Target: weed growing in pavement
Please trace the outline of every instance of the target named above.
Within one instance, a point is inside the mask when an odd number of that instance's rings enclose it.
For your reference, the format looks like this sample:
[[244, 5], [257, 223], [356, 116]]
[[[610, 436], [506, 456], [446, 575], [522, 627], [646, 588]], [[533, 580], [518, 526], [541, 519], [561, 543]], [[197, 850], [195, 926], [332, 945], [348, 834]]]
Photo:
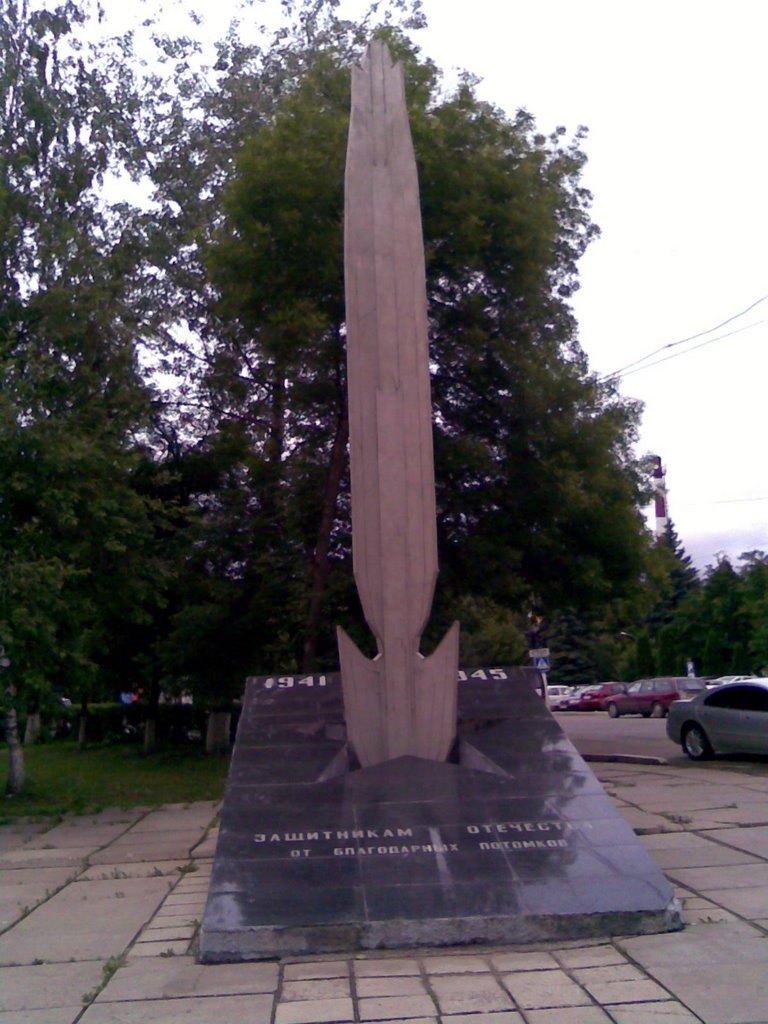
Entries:
[[660, 816], [673, 823], [683, 825], [690, 824], [693, 819], [689, 816], [670, 812], [660, 812]]
[[82, 1002], [86, 1005], [90, 1004], [96, 997], [106, 986], [116, 971], [127, 964], [125, 956], [109, 957], [102, 967], [102, 979], [98, 987], [82, 995]]

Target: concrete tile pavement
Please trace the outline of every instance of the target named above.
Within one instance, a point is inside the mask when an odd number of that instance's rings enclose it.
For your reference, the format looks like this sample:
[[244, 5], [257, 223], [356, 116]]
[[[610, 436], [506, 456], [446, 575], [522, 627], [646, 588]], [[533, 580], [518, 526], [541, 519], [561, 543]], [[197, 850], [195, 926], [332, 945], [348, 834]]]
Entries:
[[594, 765], [599, 777], [677, 888], [685, 906], [685, 932], [521, 947], [399, 951], [231, 965], [198, 965], [194, 959], [195, 937], [203, 910], [216, 837], [214, 804], [118, 812], [48, 823], [25, 823], [0, 829], [0, 1024], [315, 1024], [764, 1024], [768, 1024], [768, 764], [715, 762], [708, 766]]

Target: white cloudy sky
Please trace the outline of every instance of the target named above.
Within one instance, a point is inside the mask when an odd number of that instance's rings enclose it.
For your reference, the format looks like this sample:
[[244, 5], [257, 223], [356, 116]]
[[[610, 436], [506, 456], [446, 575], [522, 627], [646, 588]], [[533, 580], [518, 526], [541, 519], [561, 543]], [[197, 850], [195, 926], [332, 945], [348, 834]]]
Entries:
[[[768, 237], [768, 146], [766, 128], [765, 41], [768, 36], [768, 4], [757, 0], [647, 0], [642, 4], [604, 0], [423, 0], [430, 27], [417, 36], [424, 51], [447, 72], [462, 67], [481, 77], [480, 95], [511, 113], [523, 105], [543, 128], [588, 126], [586, 183], [594, 195], [593, 215], [603, 232], [581, 263], [582, 288], [575, 302], [582, 344], [595, 371], [608, 374], [677, 341], [709, 330], [768, 295], [766, 248]], [[646, 403], [638, 451], [660, 454], [666, 467], [670, 515], [687, 550], [702, 568], [723, 552], [735, 560], [745, 550], [768, 549], [768, 462], [763, 451], [768, 415], [768, 299], [719, 330], [661, 353], [675, 358], [624, 376], [622, 391]], [[185, 8], [202, 12], [212, 38], [222, 34], [236, 0], [201, 0], [177, 5], [167, 0], [180, 26]], [[280, 8], [279, 0], [256, 0], [254, 20]], [[342, 0], [342, 10], [354, 15], [365, 5], [359, 0]]]

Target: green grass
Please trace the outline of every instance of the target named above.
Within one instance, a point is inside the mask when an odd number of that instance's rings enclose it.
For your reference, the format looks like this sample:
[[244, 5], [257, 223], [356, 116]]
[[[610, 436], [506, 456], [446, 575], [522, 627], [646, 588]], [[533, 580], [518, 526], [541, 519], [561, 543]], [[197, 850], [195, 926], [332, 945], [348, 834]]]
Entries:
[[[228, 756], [204, 754], [199, 750], [171, 749], [148, 755], [134, 745], [95, 745], [79, 751], [74, 742], [58, 742], [27, 747], [24, 752], [27, 780], [25, 792], [15, 797], [0, 796], [0, 822], [21, 816], [54, 815], [69, 813], [92, 813], [104, 807], [154, 806], [165, 803], [184, 803], [221, 798], [229, 762]], [[0, 793], [4, 794], [7, 774], [7, 748], [0, 749]]]

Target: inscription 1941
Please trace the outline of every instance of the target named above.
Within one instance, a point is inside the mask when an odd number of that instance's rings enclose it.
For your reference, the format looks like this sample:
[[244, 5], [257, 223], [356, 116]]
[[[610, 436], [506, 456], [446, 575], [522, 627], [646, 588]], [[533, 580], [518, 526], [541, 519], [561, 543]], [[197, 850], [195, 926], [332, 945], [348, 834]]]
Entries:
[[[338, 682], [338, 673], [328, 675], [324, 674], [318, 675], [286, 675], [262, 677], [252, 677], [251, 681], [257, 683], [263, 690], [326, 687], [330, 682]], [[466, 682], [473, 679], [485, 681], [510, 681], [510, 676], [507, 670], [503, 668], [479, 668], [474, 670], [458, 670], [457, 677], [459, 682]]]

